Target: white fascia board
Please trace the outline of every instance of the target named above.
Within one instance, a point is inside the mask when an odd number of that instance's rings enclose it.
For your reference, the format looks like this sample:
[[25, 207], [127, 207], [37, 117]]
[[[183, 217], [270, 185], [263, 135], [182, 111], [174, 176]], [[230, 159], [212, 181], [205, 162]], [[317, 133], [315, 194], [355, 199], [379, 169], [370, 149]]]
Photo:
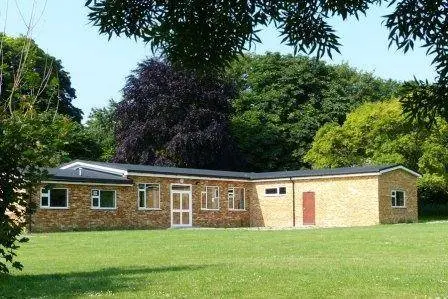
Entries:
[[40, 183], [45, 184], [59, 184], [76, 185], [80, 185], [99, 186], [121, 186], [132, 187], [133, 185], [134, 184], [122, 183], [124, 184], [118, 183], [104, 183], [84, 182], [80, 182], [60, 181], [54, 181], [48, 180], [50, 181], [43, 181]]
[[401, 165], [399, 165], [397, 166], [385, 169], [380, 171], [381, 174], [386, 173], [397, 170], [402, 170], [407, 172], [417, 177], [421, 177], [422, 175], [412, 170]]
[[266, 179], [252, 180], [252, 181], [257, 183], [262, 182], [268, 182], [289, 181], [294, 180], [292, 181], [303, 180], [308, 180], [327, 179], [338, 178], [355, 177], [376, 176], [380, 175], [380, 173], [378, 172], [372, 172], [370, 173], [346, 174], [332, 175], [313, 176], [297, 177], [292, 177], [277, 179]]
[[74, 162], [60, 167], [60, 169], [67, 169], [72, 168], [77, 166], [89, 169], [97, 170], [109, 173], [123, 175], [121, 176], [125, 176], [127, 175], [127, 171], [125, 170], [114, 168], [97, 165], [77, 161], [79, 162]]
[[165, 174], [149, 173], [129, 172], [126, 174], [129, 176], [133, 176], [154, 177], [168, 178], [183, 179], [204, 180], [229, 181], [248, 182], [252, 182], [252, 180], [246, 179], [229, 178], [209, 177], [181, 175], [169, 175]]

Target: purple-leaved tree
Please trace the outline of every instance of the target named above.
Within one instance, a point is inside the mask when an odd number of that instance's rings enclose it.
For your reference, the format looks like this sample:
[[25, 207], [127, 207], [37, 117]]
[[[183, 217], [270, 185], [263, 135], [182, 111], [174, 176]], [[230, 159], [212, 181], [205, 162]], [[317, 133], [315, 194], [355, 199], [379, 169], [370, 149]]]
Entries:
[[243, 168], [244, 164], [236, 144], [230, 134], [229, 122], [230, 102], [236, 95], [236, 90], [233, 85], [222, 78], [198, 76], [193, 72], [176, 70], [168, 62], [150, 59], [139, 64], [129, 77], [123, 91], [123, 100], [118, 104], [116, 112], [116, 131], [117, 151], [114, 161], [119, 162], [168, 166], [232, 170]]

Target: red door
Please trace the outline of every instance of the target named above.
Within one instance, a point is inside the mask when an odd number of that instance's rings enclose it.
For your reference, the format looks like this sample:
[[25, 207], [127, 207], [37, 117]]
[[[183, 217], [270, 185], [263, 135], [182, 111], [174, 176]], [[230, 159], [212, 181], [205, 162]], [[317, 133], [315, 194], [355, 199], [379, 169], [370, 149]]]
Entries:
[[304, 192], [303, 195], [303, 224], [306, 225], [314, 225], [315, 223], [315, 193], [313, 192]]

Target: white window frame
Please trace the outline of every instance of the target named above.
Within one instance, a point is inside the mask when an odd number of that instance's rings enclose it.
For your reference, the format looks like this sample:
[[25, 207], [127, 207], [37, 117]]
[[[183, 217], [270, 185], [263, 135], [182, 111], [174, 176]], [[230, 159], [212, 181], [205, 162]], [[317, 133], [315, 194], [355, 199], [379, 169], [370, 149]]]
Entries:
[[[247, 209], [246, 204], [247, 206], [246, 199], [246, 188], [242, 187], [229, 187], [228, 190], [228, 208], [231, 211], [246, 211]], [[244, 209], [235, 209], [234, 194], [235, 196], [235, 189], [243, 189], [243, 195]], [[232, 209], [230, 203], [230, 202], [232, 202]], [[232, 191], [232, 193], [229, 192], [230, 191]]]
[[[277, 186], [275, 187], [265, 187], [264, 190], [264, 196], [267, 197], [281, 196], [285, 196], [287, 193], [286, 186]], [[266, 191], [269, 189], [276, 189], [276, 193], [271, 194], [267, 194]], [[285, 193], [283, 194], [280, 193], [280, 188], [285, 188]]]
[[[401, 189], [395, 189], [391, 190], [391, 200], [393, 200], [393, 203], [391, 204], [392, 208], [406, 208], [406, 206], [407, 200], [406, 191]], [[403, 194], [403, 206], [400, 206], [396, 205], [396, 192], [402, 192]]]
[[[137, 206], [138, 210], [144, 211], [157, 210], [161, 210], [161, 188], [160, 183], [138, 183], [137, 186]], [[147, 205], [147, 197], [146, 186], [149, 185], [157, 185], [158, 187], [158, 197], [159, 201], [158, 204], [158, 208], [148, 208]], [[141, 207], [140, 204], [140, 192], [143, 191], [144, 193], [145, 199], [144, 204], [145, 202], [145, 207]], [[139, 185], [143, 185], [145, 186], [144, 189], [140, 189]]]
[[[117, 207], [117, 194], [116, 190], [111, 190], [95, 189], [91, 189], [91, 209], [98, 210], [115, 210]], [[114, 192], [114, 207], [101, 207], [101, 192], [104, 192], [102, 191], [110, 192]], [[94, 198], [97, 198], [98, 200], [98, 205], [97, 207], [93, 206], [93, 202]], [[93, 195], [93, 191], [98, 191], [98, 195], [96, 196]]]
[[[219, 186], [206, 186], [204, 191], [201, 192], [201, 210], [208, 211], [219, 211], [220, 209], [220, 191]], [[213, 199], [213, 198], [217, 198], [218, 202], [218, 208], [211, 209], [207, 208], [209, 200], [214, 200]], [[217, 190], [217, 194], [211, 198], [209, 199], [207, 189], [209, 189], [210, 188], [216, 188]], [[205, 194], [205, 207], [203, 207], [203, 204], [202, 199]]]
[[[44, 189], [47, 189], [42, 187], [41, 189], [40, 202], [40, 208], [43, 209], [69, 209], [69, 189], [67, 188], [48, 188], [48, 192], [43, 192]], [[51, 190], [55, 190], [53, 189], [62, 190], [66, 190], [66, 206], [64, 207], [54, 207], [50, 206], [51, 200]], [[44, 206], [42, 204], [42, 197], [44, 197], [44, 194], [48, 199], [48, 205]]]

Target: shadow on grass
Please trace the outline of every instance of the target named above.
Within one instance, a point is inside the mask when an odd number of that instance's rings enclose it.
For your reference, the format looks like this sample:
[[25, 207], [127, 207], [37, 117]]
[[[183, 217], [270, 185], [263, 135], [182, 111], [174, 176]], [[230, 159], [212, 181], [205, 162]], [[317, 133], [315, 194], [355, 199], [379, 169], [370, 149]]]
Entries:
[[20, 275], [0, 276], [0, 298], [21, 298], [52, 297], [89, 296], [115, 294], [122, 291], [129, 291], [138, 290], [140, 286], [149, 284], [155, 277], [154, 275], [159, 273], [183, 271], [188, 272], [208, 267], [211, 265], [186, 265], [184, 266], [178, 266], [130, 268], [109, 268], [88, 272], [75, 272], [56, 274], [26, 275]]

